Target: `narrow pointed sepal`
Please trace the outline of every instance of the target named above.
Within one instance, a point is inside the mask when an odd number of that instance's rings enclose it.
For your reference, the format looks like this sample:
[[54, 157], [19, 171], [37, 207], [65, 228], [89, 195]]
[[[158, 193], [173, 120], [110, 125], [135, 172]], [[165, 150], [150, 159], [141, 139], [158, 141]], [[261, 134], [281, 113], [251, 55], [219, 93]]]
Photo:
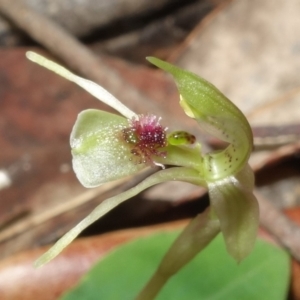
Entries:
[[253, 193], [253, 185], [254, 181], [253, 176], [253, 172], [248, 165], [235, 176], [230, 176], [224, 179], [214, 182], [208, 183], [209, 192], [211, 204], [216, 214], [220, 221], [221, 230], [223, 234], [227, 249], [229, 253], [235, 260], [239, 262], [245, 258], [253, 249], [257, 235], [259, 220], [259, 212], [258, 203]]
[[140, 183], [132, 188], [122, 193], [105, 200], [100, 204], [85, 218], [62, 237], [45, 253], [35, 262], [35, 267], [40, 267], [49, 262], [54, 258], [66, 247], [85, 229], [90, 225], [103, 216], [111, 210], [123, 202], [135, 196], [139, 193], [148, 188], [154, 185], [168, 181], [183, 181], [188, 182], [194, 184], [201, 185], [202, 181], [199, 179], [198, 172], [192, 169], [181, 167], [176, 168], [164, 169], [150, 176]]

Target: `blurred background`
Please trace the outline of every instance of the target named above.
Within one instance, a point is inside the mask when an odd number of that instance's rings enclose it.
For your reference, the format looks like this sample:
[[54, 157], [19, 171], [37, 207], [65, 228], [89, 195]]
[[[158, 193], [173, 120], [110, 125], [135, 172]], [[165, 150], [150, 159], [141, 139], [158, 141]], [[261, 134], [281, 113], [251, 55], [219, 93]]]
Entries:
[[[37, 282], [45, 289], [42, 282], [49, 282], [49, 269], [24, 283], [24, 274], [33, 274], [30, 265], [40, 251], [39, 247], [52, 243], [84, 217], [102, 200], [130, 188], [143, 179], [148, 174], [142, 174], [90, 190], [81, 187], [72, 170], [69, 137], [78, 113], [84, 109], [93, 108], [113, 111], [73, 84], [25, 59], [25, 53], [30, 49], [59, 62], [79, 75], [99, 83], [137, 113], [153, 113], [162, 117], [162, 123], [172, 130], [186, 130], [194, 134], [203, 145], [204, 150], [221, 147], [221, 143], [206, 136], [194, 122], [185, 116], [178, 104], [177, 90], [171, 78], [147, 63], [145, 56], [155, 56], [194, 72], [212, 82], [245, 113], [253, 129], [255, 142], [255, 150], [250, 162], [256, 173], [257, 192], [260, 198], [268, 203], [268, 209], [277, 211], [275, 217], [262, 217], [262, 226], [271, 231], [279, 227], [278, 218], [288, 214], [295, 222], [299, 222], [300, 187], [299, 183], [300, 165], [299, 151], [300, 121], [300, 2], [296, 0], [155, 0], [151, 1], [141, 0], [62, 0], [0, 0], [0, 238], [0, 291], [1, 299], [53, 299], [77, 280], [99, 256], [100, 243], [97, 234], [123, 229], [160, 224], [181, 220], [194, 216], [210, 205], [205, 190], [188, 184], [171, 182], [152, 188], [120, 206], [89, 228], [83, 235], [94, 237], [77, 244], [63, 257], [67, 264], [68, 280], [62, 280], [49, 293], [49, 298], [42, 297], [36, 289]], [[300, 283], [294, 272], [290, 299], [300, 299]], [[3, 278], [18, 278], [15, 265], [26, 271], [18, 281], [3, 280]], [[12, 293], [17, 283], [28, 292], [28, 296]], [[84, 263], [72, 267], [67, 262], [84, 257]], [[57, 265], [51, 269], [56, 277]], [[132, 238], [139, 233], [130, 232]], [[300, 270], [294, 261], [295, 270]], [[89, 243], [93, 243], [93, 252]]]

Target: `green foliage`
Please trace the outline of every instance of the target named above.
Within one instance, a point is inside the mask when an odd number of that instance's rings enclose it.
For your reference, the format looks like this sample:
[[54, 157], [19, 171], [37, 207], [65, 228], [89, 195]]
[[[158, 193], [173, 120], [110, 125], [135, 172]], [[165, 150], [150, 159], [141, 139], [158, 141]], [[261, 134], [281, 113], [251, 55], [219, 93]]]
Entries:
[[[258, 300], [282, 300], [286, 299], [289, 281], [290, 265], [289, 257], [286, 252], [259, 239], [252, 253], [242, 262], [238, 264], [228, 256], [221, 236], [219, 235], [213, 242], [166, 284], [156, 299], [161, 300], [180, 300], [184, 299], [193, 300], [203, 299]], [[156, 268], [164, 253], [177, 236], [178, 232], [167, 232], [153, 235], [146, 238], [141, 238], [120, 247], [108, 255], [91, 269], [76, 288], [65, 295], [61, 300], [94, 300], [98, 299], [109, 300], [132, 300]]]

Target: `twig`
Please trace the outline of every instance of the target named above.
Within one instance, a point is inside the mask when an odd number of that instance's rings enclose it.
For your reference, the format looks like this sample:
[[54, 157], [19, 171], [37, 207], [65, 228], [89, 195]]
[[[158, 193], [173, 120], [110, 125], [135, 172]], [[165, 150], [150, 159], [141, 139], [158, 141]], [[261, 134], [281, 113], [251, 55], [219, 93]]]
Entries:
[[89, 189], [75, 197], [58, 205], [57, 205], [42, 212], [36, 213], [31, 215], [27, 218], [19, 221], [13, 224], [6, 229], [0, 231], [0, 243], [21, 233], [25, 232], [33, 227], [38, 226], [62, 214], [75, 209], [103, 194], [107, 192], [112, 191], [120, 186], [123, 191], [134, 186], [141, 181], [157, 170], [155, 169], [147, 169], [141, 172], [136, 176], [127, 177], [116, 181], [111, 182], [94, 189]]
[[271, 234], [272, 234], [281, 245], [288, 249], [290, 253], [294, 256], [294, 258], [300, 261], [300, 227], [287, 217], [278, 209], [267, 199], [263, 197], [260, 193], [256, 191], [255, 193], [257, 198], [259, 202], [260, 210], [260, 222], [263, 227]]
[[92, 80], [100, 79], [106, 81], [102, 73], [99, 74], [96, 69], [101, 63], [101, 60], [91, 54], [89, 50], [81, 45], [80, 43], [61, 27], [46, 17], [34, 11], [18, 0], [13, 1], [7, 0], [0, 0], [0, 10], [2, 14], [11, 20], [11, 21], [35, 40], [44, 46], [50, 51], [65, 62], [71, 68], [85, 76], [93, 77]]
[[274, 165], [280, 161], [287, 158], [292, 156], [295, 155], [300, 152], [300, 142], [298, 141], [292, 144], [284, 145], [273, 151], [265, 158], [262, 160], [257, 161], [259, 162], [254, 162], [251, 166], [255, 172], [267, 167], [271, 165]]
[[260, 106], [255, 108], [251, 111], [247, 113], [247, 118], [251, 119], [260, 117], [263, 118], [266, 111], [271, 111], [278, 106], [283, 104], [288, 105], [287, 102], [295, 97], [297, 97], [300, 92], [300, 87], [296, 85], [296, 87], [284, 92], [278, 96], [264, 103]]
[[[75, 36], [79, 36], [81, 37], [90, 35], [93, 31], [110, 26], [116, 26], [125, 22], [130, 18], [137, 19], [137, 21], [143, 16], [160, 11], [171, 5], [173, 6], [173, 0], [163, 0], [159, 1], [139, 0], [138, 2], [130, 0], [86, 0], [82, 1], [74, 0], [66, 0], [60, 1], [54, 0], [50, 1], [40, 0], [22, 0], [25, 5], [33, 7], [41, 13], [56, 20]], [[6, 35], [12, 32], [10, 27], [5, 23], [6, 26], [0, 29], [0, 34]], [[0, 23], [4, 21], [0, 18]], [[10, 2], [15, 2], [14, 0]], [[138, 22], [133, 23], [137, 24]]]
[[[252, 126], [252, 129], [254, 138], [254, 142], [255, 150], [260, 150], [273, 148], [277, 148], [281, 146], [286, 145], [297, 144], [300, 138], [300, 122], [296, 123], [286, 124], [263, 126]], [[211, 147], [219, 148], [224, 147], [225, 143], [215, 138], [208, 137], [207, 142]]]
[[234, 0], [226, 0], [220, 1], [216, 0], [214, 4], [215, 4], [215, 8], [202, 19], [200, 21], [197, 26], [193, 29], [179, 46], [175, 47], [175, 48], [167, 58], [166, 60], [172, 63], [179, 59], [180, 56], [186, 51], [188, 47], [199, 33], [203, 32], [206, 27], [215, 19], [217, 15], [227, 7]]
[[115, 182], [93, 189], [89, 189], [75, 197], [70, 200], [65, 201], [58, 205], [39, 213], [35, 213], [14, 223], [5, 229], [1, 230], [0, 235], [0, 243], [17, 235], [27, 231], [30, 229], [58, 216], [59, 215], [72, 210], [97, 197], [111, 189], [115, 188], [124, 182], [124, 179], [123, 182]]
[[21, 0], [0, 0], [0, 13], [12, 21], [18, 27], [27, 33], [31, 37], [46, 48], [64, 63], [68, 67], [83, 76], [102, 85], [103, 87], [121, 97], [123, 101], [131, 104], [135, 102], [136, 106], [132, 108], [142, 107], [146, 110], [151, 111], [157, 111], [152, 101], [148, 99], [122, 78], [118, 73], [113, 71], [106, 63], [103, 59], [95, 55], [86, 47], [77, 40], [64, 29], [50, 19], [40, 14], [28, 7]]

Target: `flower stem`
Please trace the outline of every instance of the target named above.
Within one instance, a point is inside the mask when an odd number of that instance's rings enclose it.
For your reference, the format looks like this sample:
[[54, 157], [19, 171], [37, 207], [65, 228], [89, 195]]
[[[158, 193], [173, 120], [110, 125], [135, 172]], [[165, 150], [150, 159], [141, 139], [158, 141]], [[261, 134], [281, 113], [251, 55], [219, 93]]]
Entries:
[[208, 208], [208, 210], [194, 218], [178, 237], [173, 244], [164, 257], [156, 271], [152, 277], [137, 297], [136, 300], [150, 300], [154, 299], [169, 279], [196, 256], [203, 248], [205, 248], [220, 231], [220, 225], [218, 220], [213, 216], [211, 211]]
[[137, 300], [150, 300], [155, 299], [155, 298], [160, 291], [168, 280], [169, 278], [159, 273], [158, 270], [157, 270], [144, 288], [141, 292], [136, 299]]

